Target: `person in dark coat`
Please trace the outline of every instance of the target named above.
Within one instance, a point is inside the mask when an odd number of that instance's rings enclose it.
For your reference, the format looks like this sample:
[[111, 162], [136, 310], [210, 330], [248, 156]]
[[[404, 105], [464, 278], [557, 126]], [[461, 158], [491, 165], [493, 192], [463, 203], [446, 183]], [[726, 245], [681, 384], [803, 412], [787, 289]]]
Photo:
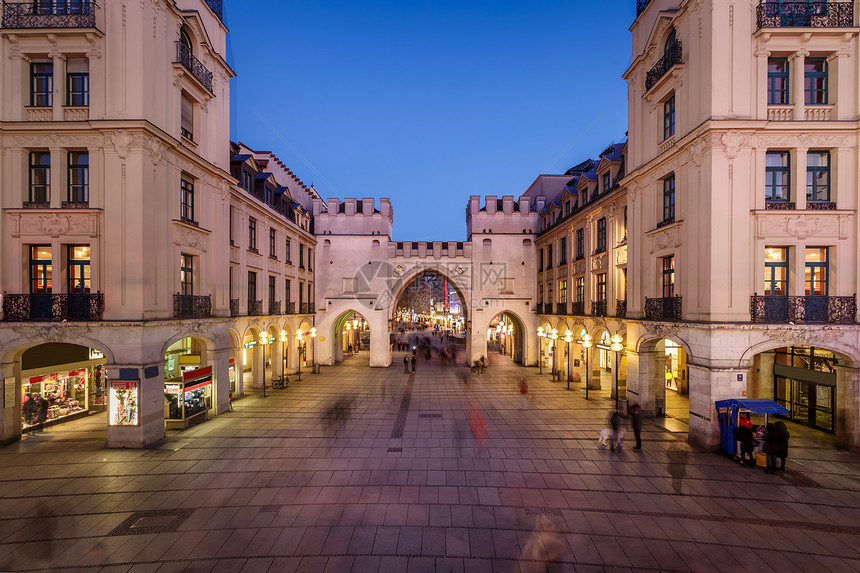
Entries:
[[755, 467], [755, 461], [753, 453], [755, 445], [754, 438], [752, 431], [747, 425], [741, 425], [737, 427], [735, 435], [736, 440], [740, 443], [740, 453], [741, 457], [740, 461], [741, 465], [748, 465], [751, 467]]
[[37, 422], [39, 425], [39, 432], [43, 431], [45, 421], [46, 421], [49, 404], [41, 395], [37, 395], [36, 402], [34, 407], [36, 412], [37, 418]]
[[408, 356], [404, 356], [403, 360], [404, 368], [404, 373], [409, 373], [409, 360]]
[[26, 395], [24, 403], [22, 407], [23, 412], [24, 420], [27, 425], [33, 424], [34, 412], [35, 401], [33, 395]]
[[415, 353], [414, 352], [411, 359], [411, 363], [412, 373], [415, 373], [416, 371], [417, 357]]
[[774, 424], [769, 423], [766, 427], [764, 437], [764, 445], [763, 450], [767, 457], [767, 461], [765, 473], [774, 474], [777, 470], [777, 455], [779, 451], [779, 433]]
[[788, 445], [790, 434], [784, 422], [782, 421], [776, 421], [775, 426], [778, 433], [778, 448], [777, 457], [779, 458], [780, 462], [779, 470], [784, 472], [786, 460], [788, 453]]
[[641, 433], [643, 422], [643, 416], [639, 405], [636, 404], [632, 407], [630, 416], [632, 429], [633, 429], [635, 440], [635, 446], [633, 450], [635, 452], [641, 452]]

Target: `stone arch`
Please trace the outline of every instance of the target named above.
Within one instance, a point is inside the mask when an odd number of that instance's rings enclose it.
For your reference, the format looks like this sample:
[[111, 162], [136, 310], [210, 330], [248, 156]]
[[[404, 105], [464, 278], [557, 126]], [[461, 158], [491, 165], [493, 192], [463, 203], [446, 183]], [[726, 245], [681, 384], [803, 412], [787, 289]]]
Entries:
[[[349, 344], [346, 338], [352, 336], [351, 331], [344, 335], [346, 328], [346, 322], [354, 316], [360, 317], [364, 324], [367, 325], [367, 329], [370, 330], [370, 323], [367, 316], [356, 310], [350, 308], [340, 313], [332, 323], [331, 331], [329, 334], [331, 338], [333, 352], [332, 354], [334, 363], [339, 363], [343, 361], [345, 357], [344, 346]], [[374, 345], [373, 336], [370, 337], [370, 348], [365, 349], [368, 359], [372, 352]], [[354, 352], [361, 353], [360, 345], [352, 343]]]
[[794, 342], [789, 340], [778, 340], [772, 339], [754, 344], [745, 350], [739, 359], [738, 364], [738, 368], [744, 368], [748, 367], [754, 357], [762, 353], [789, 346], [813, 346], [817, 348], [825, 349], [841, 355], [846, 361], [845, 365], [854, 368], [860, 366], [860, 360], [854, 357], [860, 356], [860, 350], [853, 346], [842, 343], [838, 338], [831, 338], [827, 340], [814, 339], [807, 337]]
[[115, 364], [115, 359], [113, 353], [108, 345], [95, 339], [85, 336], [75, 336], [73, 340], [65, 336], [57, 337], [39, 336], [37, 333], [34, 338], [21, 339], [18, 341], [11, 343], [4, 353], [3, 358], [4, 363], [16, 362], [21, 359], [24, 352], [32, 348], [45, 344], [55, 343], [72, 344], [80, 346], [85, 346], [97, 350], [103, 354], [108, 364]]
[[460, 299], [461, 305], [466, 322], [468, 331], [472, 313], [472, 305], [475, 303], [470, 298], [471, 291], [459, 283], [452, 274], [442, 270], [438, 265], [423, 264], [419, 264], [402, 275], [391, 290], [393, 303], [390, 311], [389, 320], [395, 319], [397, 304], [407, 288], [410, 284], [420, 277], [426, 274], [435, 274], [445, 279], [448, 283], [455, 291]]
[[500, 317], [504, 316], [509, 319], [513, 327], [512, 338], [513, 341], [510, 346], [511, 354], [511, 359], [518, 364], [525, 364], [527, 359], [527, 342], [532, 333], [529, 332], [525, 322], [518, 314], [509, 310], [504, 310], [495, 314], [483, 327], [483, 332], [488, 332], [490, 325]]

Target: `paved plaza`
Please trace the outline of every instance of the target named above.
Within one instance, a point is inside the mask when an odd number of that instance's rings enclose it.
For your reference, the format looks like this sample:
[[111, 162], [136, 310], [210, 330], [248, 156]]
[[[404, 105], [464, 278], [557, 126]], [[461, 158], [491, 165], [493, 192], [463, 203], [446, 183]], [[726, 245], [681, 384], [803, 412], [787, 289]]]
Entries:
[[[202, 571], [285, 572], [390, 571], [394, 572], [673, 571], [819, 572], [860, 570], [860, 456], [835, 451], [827, 436], [795, 427], [787, 472], [775, 476], [744, 468], [722, 455], [694, 450], [685, 443], [684, 423], [673, 419], [646, 421], [643, 452], [614, 453], [598, 447], [597, 439], [613, 404], [606, 391], [585, 394], [493, 353], [488, 371], [467, 379], [468, 370], [420, 360], [416, 374], [404, 374], [399, 354], [390, 369], [369, 369], [362, 354], [263, 397], [255, 393], [235, 402], [233, 412], [169, 436], [155, 448], [144, 450], [104, 450], [104, 414], [54, 428], [0, 449], [0, 571]], [[531, 382], [527, 408], [522, 410], [516, 382], [523, 375]], [[350, 404], [348, 412], [331, 406]]]

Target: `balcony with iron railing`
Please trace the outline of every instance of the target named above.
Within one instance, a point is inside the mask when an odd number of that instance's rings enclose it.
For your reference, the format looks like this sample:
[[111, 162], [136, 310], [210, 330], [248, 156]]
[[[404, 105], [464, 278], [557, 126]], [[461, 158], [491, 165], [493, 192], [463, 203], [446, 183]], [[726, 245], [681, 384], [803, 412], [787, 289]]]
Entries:
[[647, 72], [645, 86], [646, 91], [650, 90], [671, 68], [678, 64], [683, 64], [683, 55], [682, 44], [680, 40], [677, 40], [667, 48], [662, 58]]
[[537, 303], [535, 306], [535, 310], [537, 314], [543, 314], [544, 312], [543, 303]]
[[286, 305], [285, 313], [291, 315], [296, 314], [296, 303], [294, 302], [290, 302], [286, 304]]
[[754, 323], [819, 323], [852, 324], [856, 322], [857, 308], [856, 295], [846, 296], [760, 296], [756, 294], [750, 297], [750, 320]]
[[280, 301], [270, 301], [269, 306], [269, 315], [280, 315], [281, 305]]
[[591, 310], [591, 315], [598, 317], [603, 317], [607, 316], [607, 300], [598, 300], [596, 301], [592, 301]]
[[616, 318], [626, 318], [627, 301], [619, 299], [616, 302], [616, 307], [615, 314]]
[[682, 297], [678, 296], [655, 298], [645, 298], [645, 319], [659, 321], [680, 321], [682, 316]]
[[263, 316], [263, 300], [248, 299], [248, 316]]
[[309, 314], [311, 306], [310, 303], [301, 303], [300, 306], [300, 314]]
[[238, 317], [240, 312], [239, 307], [239, 299], [230, 299], [230, 313], [231, 317]]
[[173, 314], [174, 318], [209, 318], [212, 314], [211, 296], [186, 295], [179, 293], [175, 293], [173, 303]]
[[821, 28], [847, 28], [854, 27], [854, 2], [833, 2], [824, 0], [818, 1], [801, 0], [799, 1], [761, 2], [757, 7], [756, 17], [757, 29], [768, 28], [796, 28], [800, 27]]
[[2, 27], [8, 29], [34, 29], [47, 28], [51, 29], [72, 28], [96, 28], [96, 3], [90, 0], [33, 0], [26, 2], [3, 2], [3, 16]]
[[177, 55], [176, 63], [178, 63], [185, 67], [191, 74], [195, 78], [210, 92], [213, 92], [213, 75], [193, 54], [191, 48], [187, 46], [180, 41], [176, 41]]
[[98, 293], [62, 294], [45, 293], [41, 294], [3, 294], [3, 320], [7, 322], [42, 321], [102, 321], [104, 312], [104, 294]]
[[566, 302], [558, 302], [560, 303], [556, 303], [556, 314], [559, 315], [567, 315], [568, 310], [567, 308], [568, 306]]
[[578, 316], [585, 316], [585, 305], [584, 301], [573, 301], [572, 304], [571, 314]]

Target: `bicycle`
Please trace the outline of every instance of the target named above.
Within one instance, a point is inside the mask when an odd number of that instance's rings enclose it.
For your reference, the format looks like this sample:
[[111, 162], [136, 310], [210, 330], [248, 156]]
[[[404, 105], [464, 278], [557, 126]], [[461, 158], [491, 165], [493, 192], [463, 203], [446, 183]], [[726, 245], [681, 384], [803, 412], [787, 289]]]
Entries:
[[276, 377], [272, 379], [271, 387], [274, 389], [286, 389], [289, 385], [289, 380], [288, 376], [284, 375], [285, 376]]

